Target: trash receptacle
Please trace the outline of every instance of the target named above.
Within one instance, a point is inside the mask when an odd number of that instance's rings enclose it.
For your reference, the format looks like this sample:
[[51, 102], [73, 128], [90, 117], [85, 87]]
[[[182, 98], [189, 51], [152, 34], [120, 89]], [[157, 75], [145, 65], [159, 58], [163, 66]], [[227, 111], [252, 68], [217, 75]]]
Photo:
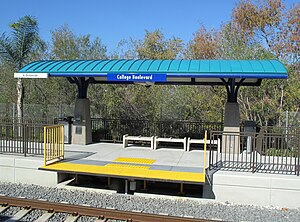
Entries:
[[67, 144], [71, 144], [71, 126], [73, 122], [73, 117], [71, 116], [67, 116], [69, 117], [59, 117], [58, 120], [58, 124], [63, 125], [64, 125], [64, 143]]
[[251, 153], [252, 140], [252, 136], [256, 131], [256, 122], [254, 121], [247, 120], [249, 121], [244, 121], [244, 130], [245, 134], [247, 137], [246, 141], [246, 145], [247, 153]]

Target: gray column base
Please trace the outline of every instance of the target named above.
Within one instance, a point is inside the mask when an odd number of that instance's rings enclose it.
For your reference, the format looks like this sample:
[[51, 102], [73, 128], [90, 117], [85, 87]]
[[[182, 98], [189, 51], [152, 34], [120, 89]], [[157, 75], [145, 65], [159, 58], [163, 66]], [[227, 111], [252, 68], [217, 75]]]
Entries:
[[72, 144], [85, 145], [92, 143], [92, 134], [91, 123], [90, 108], [90, 104], [89, 99], [77, 99], [75, 103], [74, 122], [72, 126]]
[[240, 119], [239, 104], [237, 103], [231, 102], [227, 102], [225, 106], [224, 126], [222, 140], [222, 153], [231, 154], [229, 155], [239, 154], [240, 152], [240, 136], [239, 138], [240, 130]]
[[236, 154], [240, 154], [240, 127], [224, 127], [222, 138], [222, 152], [231, 156]]

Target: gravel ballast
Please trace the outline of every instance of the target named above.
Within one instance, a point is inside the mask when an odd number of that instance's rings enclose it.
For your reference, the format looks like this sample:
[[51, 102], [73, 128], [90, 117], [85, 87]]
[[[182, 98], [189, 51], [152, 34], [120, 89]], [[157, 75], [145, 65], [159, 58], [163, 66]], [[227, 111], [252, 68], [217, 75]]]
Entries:
[[221, 203], [216, 201], [207, 201], [188, 198], [172, 198], [150, 197], [144, 197], [132, 195], [118, 194], [110, 194], [98, 192], [59, 188], [54, 188], [31, 185], [8, 183], [0, 183], [0, 194], [13, 197], [24, 197], [30, 199], [43, 199], [54, 202], [67, 202], [73, 204], [87, 204], [95, 207], [108, 208], [112, 208], [125, 211], [135, 211], [158, 214], [160, 213], [175, 216], [191, 216], [196, 218], [209, 219], [219, 219], [227, 221], [235, 221], [276, 222], [274, 221], [285, 222], [289, 221], [293, 222], [300, 221], [300, 208], [296, 209], [281, 209], [273, 207], [261, 207], [249, 205], [241, 205]]

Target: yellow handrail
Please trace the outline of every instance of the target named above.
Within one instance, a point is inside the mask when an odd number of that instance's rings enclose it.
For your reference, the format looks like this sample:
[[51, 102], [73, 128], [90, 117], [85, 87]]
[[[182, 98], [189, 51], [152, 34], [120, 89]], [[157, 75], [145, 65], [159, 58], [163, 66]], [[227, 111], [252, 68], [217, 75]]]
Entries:
[[44, 129], [44, 166], [45, 166], [58, 161], [64, 159], [64, 126], [62, 125], [54, 125], [52, 126], [45, 126]]

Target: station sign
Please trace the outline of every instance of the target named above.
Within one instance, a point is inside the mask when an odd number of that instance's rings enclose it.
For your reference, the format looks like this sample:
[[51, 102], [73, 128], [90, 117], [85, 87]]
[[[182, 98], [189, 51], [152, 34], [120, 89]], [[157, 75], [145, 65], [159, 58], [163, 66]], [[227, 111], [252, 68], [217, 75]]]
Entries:
[[117, 73], [108, 73], [107, 76], [107, 81], [113, 81], [132, 82], [166, 82], [166, 74], [164, 73], [157, 73], [153, 74], [149, 73], [138, 74], [134, 73], [127, 73], [123, 74]]
[[28, 78], [37, 79], [41, 79], [48, 78], [48, 73], [14, 73], [14, 78]]

